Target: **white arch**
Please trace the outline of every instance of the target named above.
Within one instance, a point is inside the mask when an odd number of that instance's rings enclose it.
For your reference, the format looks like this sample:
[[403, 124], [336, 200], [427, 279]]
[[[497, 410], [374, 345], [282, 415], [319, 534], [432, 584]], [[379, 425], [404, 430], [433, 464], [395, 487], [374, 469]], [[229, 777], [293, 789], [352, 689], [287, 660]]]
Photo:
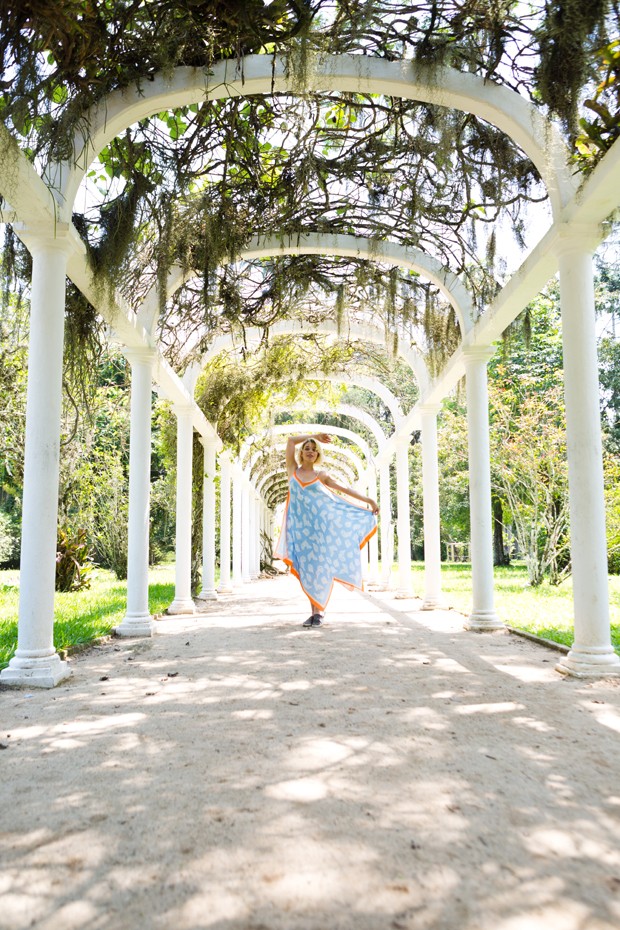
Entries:
[[[306, 233], [293, 235], [275, 235], [261, 239], [256, 236], [236, 257], [241, 260], [249, 260], [277, 255], [308, 254], [363, 258], [417, 271], [436, 285], [457, 313], [462, 337], [474, 327], [475, 313], [473, 301], [461, 279], [434, 257], [418, 249], [395, 242], [374, 240], [358, 236], [338, 234]], [[155, 327], [159, 311], [159, 300], [156, 284], [147, 294], [138, 315], [140, 323], [152, 333]], [[186, 272], [178, 265], [171, 269], [166, 284], [166, 297], [169, 298], [194, 275], [194, 271]]]
[[[324, 451], [326, 460], [338, 467], [344, 467], [342, 462], [338, 460], [340, 456], [348, 460], [356, 470], [359, 478], [367, 469], [358, 455], [348, 447], [340, 445], [336, 447], [325, 446]], [[253, 442], [261, 439], [270, 432], [268, 427], [262, 434], [255, 434], [247, 440], [241, 448], [239, 458], [242, 463]], [[257, 462], [264, 456], [264, 451], [258, 450], [251, 455], [249, 460], [244, 466], [251, 475]], [[284, 450], [285, 442], [281, 440], [274, 444], [273, 449]], [[358, 481], [351, 470], [351, 478]], [[349, 471], [352, 467], [347, 463], [346, 467]]]
[[311, 380], [317, 380], [363, 388], [379, 397], [383, 402], [391, 414], [396, 428], [400, 422], [404, 417], [398, 398], [384, 385], [378, 379], [365, 375], [341, 376], [334, 374], [314, 374]]
[[475, 321], [474, 306], [471, 296], [458, 276], [452, 272], [433, 256], [413, 247], [407, 247], [393, 241], [381, 241], [350, 235], [336, 234], [308, 233], [284, 236], [276, 235], [262, 239], [256, 238], [240, 251], [240, 259], [266, 258], [273, 255], [308, 254], [363, 258], [417, 271], [436, 285], [453, 307], [458, 318], [462, 336], [470, 331]]
[[[341, 474], [345, 474], [351, 484], [357, 481], [362, 481], [364, 477], [368, 472], [368, 468], [363, 461], [352, 449], [343, 446], [339, 446], [335, 449], [325, 448], [327, 455], [329, 468]], [[275, 475], [282, 475], [285, 483], [285, 473], [282, 468], [278, 468], [269, 472], [258, 481], [256, 485], [257, 492], [261, 493], [267, 481]], [[343, 456], [351, 461], [357, 473], [357, 477], [347, 468], [346, 473], [343, 464], [330, 456], [332, 452]], [[298, 428], [298, 424], [287, 424], [293, 432]], [[285, 442], [278, 442], [277, 447], [284, 448]], [[248, 467], [251, 472], [252, 467], [252, 462]], [[256, 453], [253, 460], [261, 453]]]
[[[366, 441], [351, 430], [343, 427], [333, 426], [329, 425], [329, 432], [340, 437], [348, 439], [356, 445], [363, 453], [366, 459], [369, 464], [374, 464], [374, 457], [371, 449]], [[322, 432], [326, 432], [326, 424], [314, 423], [303, 421], [293, 423], [281, 424], [270, 427], [270, 432], [275, 435], [281, 435], [289, 433], [293, 430], [301, 430], [314, 433]]]
[[[331, 458], [327, 462], [329, 470], [345, 477], [350, 485], [352, 485], [362, 480], [366, 472], [358, 456], [354, 453], [347, 450], [346, 454], [347, 458], [351, 459], [353, 466]], [[256, 485], [257, 492], [261, 493], [267, 481], [275, 476], [281, 476], [285, 479], [286, 475], [280, 467], [269, 472], [260, 478]], [[343, 453], [343, 447], [338, 447], [338, 453]], [[355, 473], [357, 470], [357, 478]]]
[[[394, 432], [397, 432], [399, 424], [404, 418], [398, 399], [390, 390], [377, 379], [369, 376], [356, 374], [352, 376], [332, 374], [325, 374], [321, 372], [313, 372], [307, 380], [333, 383], [339, 385], [347, 385], [361, 387], [378, 396], [384, 403], [390, 412], [394, 422]], [[377, 420], [373, 418], [373, 422], [380, 430], [381, 427]], [[324, 402], [318, 401], [315, 406], [319, 407]], [[339, 401], [338, 410], [343, 406]], [[383, 436], [384, 442], [387, 437]], [[354, 409], [363, 409], [357, 407]]]
[[[392, 62], [361, 55], [319, 57], [308, 70], [306, 90], [313, 91], [328, 88], [333, 91], [377, 94], [420, 101], [472, 113], [494, 125], [512, 138], [533, 161], [546, 185], [555, 217], [575, 193], [576, 183], [568, 169], [568, 153], [559, 131], [543, 114], [516, 92], [476, 75], [445, 67], [425, 66], [409, 61]], [[180, 66], [170, 76], [160, 72], [148, 81], [141, 81], [139, 86], [112, 92], [84, 114], [83, 124], [89, 128], [87, 138], [76, 131], [74, 160], [50, 167], [50, 185], [58, 192], [64, 219], [70, 219], [79, 186], [91, 162], [107, 144], [129, 126], [164, 109], [179, 107], [205, 100], [296, 91], [294, 74], [285, 58], [253, 54], [239, 61], [220, 61], [208, 70]]]
[[[383, 431], [378, 423], [371, 414], [355, 405], [344, 403], [339, 403], [337, 410], [333, 410], [327, 403], [319, 401], [313, 405], [318, 412], [327, 413], [334, 416], [337, 416], [341, 413], [357, 420], [364, 424], [374, 437], [378, 447], [378, 452], [381, 452], [388, 438]], [[284, 411], [298, 409], [307, 409], [306, 405], [286, 404], [280, 408]], [[330, 432], [331, 424], [324, 424], [325, 432]]]
[[[335, 321], [325, 321], [317, 326], [311, 327], [299, 321], [282, 320], [269, 328], [269, 336], [290, 335], [305, 335], [312, 334], [341, 336]], [[399, 340], [398, 353], [410, 366], [417, 380], [421, 393], [430, 387], [430, 377], [426, 364], [418, 351]], [[202, 356], [200, 361], [191, 366], [191, 377], [200, 372], [209, 361], [221, 352], [235, 347], [235, 340], [240, 338], [234, 334], [227, 334], [214, 339], [210, 347]], [[347, 327], [346, 335], [357, 340], [385, 346], [385, 333], [383, 329], [365, 324], [352, 323]], [[245, 330], [245, 345], [259, 343], [264, 335], [264, 329], [253, 327]]]

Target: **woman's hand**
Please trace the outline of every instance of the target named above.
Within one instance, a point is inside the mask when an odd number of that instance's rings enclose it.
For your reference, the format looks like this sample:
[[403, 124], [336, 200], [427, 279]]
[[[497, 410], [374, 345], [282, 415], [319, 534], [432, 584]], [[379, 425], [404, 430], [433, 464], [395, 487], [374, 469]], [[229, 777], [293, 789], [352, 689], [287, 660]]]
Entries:
[[326, 433], [320, 433], [318, 434], [314, 434], [313, 438], [317, 440], [322, 443], [326, 444], [331, 443], [331, 437]]
[[371, 499], [369, 499], [368, 502], [370, 506], [371, 510], [374, 515], [378, 515], [380, 509], [377, 503]]

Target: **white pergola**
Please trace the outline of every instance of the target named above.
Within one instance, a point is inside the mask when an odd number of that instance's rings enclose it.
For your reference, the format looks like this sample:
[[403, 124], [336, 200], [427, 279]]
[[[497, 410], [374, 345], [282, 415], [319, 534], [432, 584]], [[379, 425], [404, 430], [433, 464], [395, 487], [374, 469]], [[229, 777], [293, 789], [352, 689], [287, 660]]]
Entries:
[[[485, 312], [475, 321], [464, 285], [430, 256], [389, 242], [373, 243], [353, 237], [315, 234], [256, 242], [243, 251], [244, 257], [311, 251], [334, 255], [354, 255], [414, 268], [441, 288], [458, 313], [462, 343], [435, 379], [426, 378], [416, 359], [420, 398], [412, 410], [398, 421], [376, 458], [379, 463], [396, 453], [398, 481], [409, 487], [402, 465], [412, 429], [422, 428], [426, 487], [436, 486], [436, 416], [442, 401], [464, 375], [467, 386], [474, 610], [467, 624], [474, 630], [494, 629], [501, 624], [493, 605], [488, 417], [486, 367], [494, 341], [558, 270], [560, 281], [564, 359], [574, 603], [575, 643], [558, 668], [579, 677], [617, 674], [620, 662], [610, 642], [602, 459], [597, 370], [592, 255], [604, 235], [604, 222], [620, 204], [620, 141], [616, 143], [580, 187], [571, 172], [568, 154], [558, 129], [517, 93], [472, 74], [441, 67], [424, 68], [410, 63], [344, 55], [318, 58], [308, 76], [308, 91], [328, 87], [336, 91], [371, 93], [422, 101], [473, 113], [504, 131], [534, 162], [548, 191], [553, 219], [550, 228]], [[178, 421], [176, 594], [170, 612], [192, 612], [195, 606], [189, 589], [191, 464], [192, 434], [197, 430], [205, 448], [205, 564], [210, 566], [215, 549], [214, 482], [220, 439], [194, 402], [192, 378], [183, 381], [166, 361], [155, 339], [157, 295], [150, 295], [137, 316], [114, 293], [94, 287], [82, 243], [71, 222], [75, 198], [92, 161], [113, 138], [139, 120], [171, 107], [236, 96], [296, 91], [284, 59], [258, 55], [243, 60], [243, 72], [233, 60], [219, 63], [209, 71], [182, 67], [135, 88], [112, 93], [83, 117], [89, 137], [75, 137], [75, 160], [43, 166], [39, 175], [4, 127], [0, 126], [0, 193], [7, 204], [2, 213], [33, 255], [18, 648], [0, 680], [7, 685], [51, 687], [70, 673], [52, 646], [65, 292], [67, 275], [100, 313], [123, 346], [132, 367], [128, 604], [119, 635], [151, 636], [154, 624], [148, 610], [148, 533], [151, 388], [154, 381], [171, 401]], [[439, 532], [433, 497], [425, 495], [425, 549], [433, 552]], [[222, 489], [238, 465], [220, 451]], [[231, 527], [223, 506], [220, 517], [223, 541]], [[401, 528], [403, 500], [399, 494], [397, 519]]]

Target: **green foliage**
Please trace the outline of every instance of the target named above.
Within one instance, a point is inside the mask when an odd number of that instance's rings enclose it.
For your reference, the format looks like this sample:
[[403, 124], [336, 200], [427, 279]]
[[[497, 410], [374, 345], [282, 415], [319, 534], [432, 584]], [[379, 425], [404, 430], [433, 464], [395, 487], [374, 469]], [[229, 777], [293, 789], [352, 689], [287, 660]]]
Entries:
[[587, 173], [593, 169], [603, 155], [620, 136], [620, 38], [608, 43], [603, 42], [595, 51], [599, 82], [593, 95], [584, 101], [584, 106], [591, 112], [579, 119], [579, 131], [575, 143], [576, 150], [575, 159], [581, 170]]
[[[127, 607], [127, 584], [118, 581], [112, 573], [99, 568], [94, 568], [91, 577], [91, 588], [65, 594], [57, 592], [55, 599], [54, 645], [56, 649], [65, 649], [70, 651], [73, 647], [87, 644], [109, 634], [124, 618]], [[14, 654], [17, 643], [17, 622], [19, 587], [19, 572], [0, 572], [0, 669], [6, 666]], [[151, 569], [149, 576], [149, 610], [153, 615], [162, 614], [174, 598], [174, 584], [173, 567], [168, 565]]]
[[439, 468], [441, 477], [440, 486], [441, 537], [443, 543], [453, 542], [460, 543], [468, 542], [470, 533], [469, 488], [467, 425], [465, 408], [453, 401], [444, 405], [438, 423], [438, 446]]
[[565, 124], [571, 133], [575, 133], [580, 92], [590, 76], [590, 71], [593, 49], [600, 44], [605, 27], [605, 21], [609, 6], [607, 0], [560, 0], [545, 5], [544, 18], [540, 27], [540, 42], [541, 58], [536, 70], [536, 81], [538, 90], [552, 112], [561, 115]]
[[237, 365], [235, 359], [225, 355], [218, 356], [207, 365], [197, 384], [195, 397], [208, 420], [213, 423], [224, 443], [238, 450], [244, 438], [270, 425], [272, 408], [277, 400], [279, 406], [294, 405], [302, 396], [321, 397], [327, 389], [318, 382], [313, 386], [304, 381], [316, 369], [323, 374], [328, 374], [346, 365], [354, 356], [354, 349], [348, 344], [319, 344], [315, 338], [296, 340], [289, 338], [277, 338], [260, 352], [246, 356], [246, 364], [242, 367]]
[[609, 448], [620, 455], [620, 342], [614, 337], [605, 337], [599, 341], [598, 350], [602, 416], [604, 432]]
[[548, 388], [544, 395], [536, 393], [534, 380], [521, 378], [518, 385], [495, 382], [490, 391], [492, 430], [492, 480], [497, 491], [508, 507], [519, 543], [527, 564], [530, 584], [537, 587], [547, 572], [552, 583], [557, 584], [566, 576], [570, 565], [568, 527], [568, 477], [562, 385]]
[[71, 592], [90, 587], [90, 575], [93, 565], [89, 546], [85, 530], [70, 531], [65, 528], [59, 528], [57, 542], [55, 589], [60, 592]]
[[[0, 301], [0, 393], [2, 414], [0, 418], [0, 494], [11, 500], [19, 496], [23, 480], [23, 456], [24, 452], [27, 366], [28, 307], [17, 294], [7, 293], [5, 300]], [[3, 510], [8, 508], [3, 499]]]
[[608, 454], [605, 459], [605, 487], [607, 544], [608, 558], [608, 569], [611, 574], [620, 575], [620, 458], [616, 452], [615, 456]]
[[17, 538], [13, 521], [8, 513], [0, 511], [0, 565], [5, 565], [13, 561], [16, 555], [17, 545]]
[[162, 561], [174, 552], [175, 522], [174, 504], [175, 500], [175, 463], [171, 461], [161, 462], [166, 469], [165, 473], [158, 476], [151, 485], [149, 547], [149, 564], [156, 564]]
[[[553, 586], [546, 581], [534, 588], [529, 584], [527, 566], [520, 562], [514, 562], [509, 566], [494, 568], [494, 587], [495, 607], [498, 615], [507, 625], [528, 631], [544, 638], [572, 646], [573, 638], [574, 609], [572, 583], [570, 578], [560, 586]], [[471, 565], [467, 563], [442, 565], [442, 592], [448, 605], [467, 616], [471, 611], [471, 596], [472, 586]], [[609, 596], [612, 644], [620, 654], [620, 578], [611, 576], [609, 580]], [[423, 563], [414, 563], [412, 567], [412, 579], [415, 592], [423, 592]]]

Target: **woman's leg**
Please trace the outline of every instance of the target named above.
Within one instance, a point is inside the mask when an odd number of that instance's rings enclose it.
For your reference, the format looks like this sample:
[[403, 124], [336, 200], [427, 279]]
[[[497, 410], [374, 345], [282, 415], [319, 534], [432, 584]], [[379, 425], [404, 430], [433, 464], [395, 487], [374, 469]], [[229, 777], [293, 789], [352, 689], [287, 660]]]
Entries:
[[321, 610], [320, 606], [309, 598], [310, 603], [311, 615], [303, 624], [305, 626], [320, 625], [316, 621], [317, 618], [322, 618]]

